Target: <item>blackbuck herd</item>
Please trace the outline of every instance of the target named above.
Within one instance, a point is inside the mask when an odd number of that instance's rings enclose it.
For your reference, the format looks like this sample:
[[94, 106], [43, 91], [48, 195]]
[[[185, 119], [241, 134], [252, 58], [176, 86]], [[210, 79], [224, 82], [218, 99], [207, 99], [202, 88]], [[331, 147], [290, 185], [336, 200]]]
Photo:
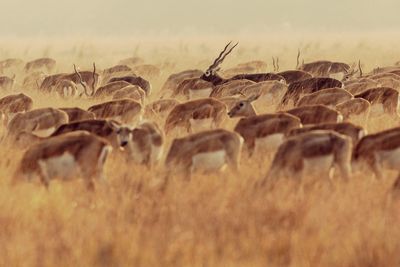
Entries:
[[[154, 65], [142, 65], [135, 69], [131, 64], [136, 58], [122, 60], [118, 65], [99, 71], [93, 66], [93, 70], [81, 71], [71, 63], [71, 73], [54, 73], [56, 61], [49, 58], [42, 58], [26, 63], [18, 59], [8, 59], [0, 62], [0, 73], [12, 69], [21, 69], [23, 76], [20, 88], [16, 88], [16, 75], [0, 76], [0, 87], [5, 93], [22, 89], [18, 94], [10, 94], [0, 99], [0, 110], [4, 127], [2, 142], [16, 147], [24, 153], [15, 174], [16, 179], [38, 180], [47, 186], [53, 178], [68, 179], [80, 177], [93, 189], [96, 179], [103, 179], [103, 169], [106, 159], [115, 155], [122, 156], [131, 164], [142, 164], [152, 168], [163, 166], [168, 174], [190, 176], [194, 173], [221, 172], [227, 167], [235, 172], [241, 169], [241, 158], [265, 161], [265, 175], [259, 178], [259, 187], [281, 179], [294, 179], [300, 182], [308, 176], [331, 181], [334, 169], [338, 170], [342, 179], [350, 179], [355, 173], [372, 174], [381, 179], [386, 170], [400, 171], [400, 127], [387, 129], [367, 134], [372, 121], [391, 120], [394, 126], [400, 122], [398, 114], [400, 82], [400, 66], [380, 67], [368, 73], [363, 73], [360, 62], [350, 65], [341, 62], [321, 61], [300, 64], [300, 51], [297, 57], [297, 66], [292, 70], [279, 71], [279, 58], [273, 58], [274, 72], [266, 72], [266, 63], [262, 61], [251, 61], [226, 70], [221, 70], [221, 64], [237, 45], [229, 42], [205, 72], [196, 69], [186, 70], [170, 75], [162, 87], [154, 93], [149, 81], [137, 74], [146, 72], [159, 76], [160, 70]], [[23, 92], [24, 87], [30, 87], [43, 93], [42, 97], [83, 98], [99, 103], [84, 109], [77, 107], [60, 108], [50, 107], [33, 109], [34, 100]]]

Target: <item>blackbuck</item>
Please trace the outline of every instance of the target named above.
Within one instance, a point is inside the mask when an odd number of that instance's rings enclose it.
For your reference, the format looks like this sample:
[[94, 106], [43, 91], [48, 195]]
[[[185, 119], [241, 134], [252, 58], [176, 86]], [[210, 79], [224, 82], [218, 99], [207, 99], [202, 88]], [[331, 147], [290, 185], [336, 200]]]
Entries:
[[350, 79], [355, 76], [359, 72], [355, 68], [355, 66], [351, 66], [345, 63], [340, 62], [322, 61], [315, 61], [308, 63], [302, 64], [299, 69], [303, 71], [307, 72], [311, 74], [315, 77], [325, 77], [334, 78], [343, 81]]
[[368, 120], [371, 107], [371, 104], [366, 100], [362, 98], [354, 98], [337, 105], [335, 108], [338, 111], [343, 115], [343, 120], [346, 121], [351, 121], [362, 125], [365, 126]]
[[22, 93], [18, 93], [20, 94], [9, 95], [4, 97], [0, 99], [0, 113], [4, 116], [3, 118], [6, 124], [18, 113], [21, 113], [26, 112], [32, 109], [33, 105], [33, 99], [28, 96]]
[[29, 147], [21, 159], [17, 172], [17, 176], [26, 179], [30, 181], [38, 179], [48, 188], [51, 180], [55, 179], [70, 180], [78, 177], [83, 178], [88, 188], [93, 189], [95, 180], [100, 179], [104, 179], [103, 174], [103, 167], [109, 151], [111, 148], [108, 142], [103, 139], [84, 131], [79, 131], [45, 139]]
[[361, 93], [367, 90], [378, 87], [379, 85], [377, 81], [364, 79], [362, 81], [358, 81], [350, 84], [346, 84], [345, 86], [345, 90], [354, 95], [360, 94]]
[[191, 79], [187, 79], [180, 83], [174, 92], [172, 92], [171, 97], [175, 98], [179, 96], [183, 96], [186, 100], [189, 100], [201, 98], [205, 98], [210, 97], [210, 96], [213, 91], [215, 87], [212, 83], [201, 79], [195, 78]]
[[81, 131], [85, 131], [105, 139], [115, 148], [126, 147], [130, 141], [131, 137], [131, 128], [127, 126], [122, 125], [115, 121], [109, 120], [90, 119], [88, 120], [78, 121], [64, 124], [58, 127], [55, 131], [51, 136], [56, 136], [65, 134], [70, 132]]
[[274, 114], [270, 114], [256, 115], [240, 119], [233, 130], [242, 136], [245, 146], [250, 157], [254, 154], [259, 155], [264, 155], [264, 152], [274, 152], [284, 140], [291, 130], [302, 126], [299, 118], [296, 117], [287, 113], [278, 113]]
[[176, 105], [170, 112], [166, 120], [164, 128], [165, 128], [165, 133], [168, 134], [174, 129], [180, 127], [184, 129], [184, 132], [197, 132], [206, 129], [214, 128], [218, 128], [224, 119], [226, 115], [227, 109], [226, 105], [218, 100], [213, 98], [207, 98], [203, 99], [199, 99], [190, 101]]
[[60, 108], [60, 110], [64, 111], [68, 116], [68, 122], [70, 123], [78, 121], [88, 120], [95, 119], [95, 117], [94, 113], [88, 111], [77, 107], [74, 107], [70, 108]]
[[25, 72], [29, 72], [41, 70], [46, 70], [48, 74], [49, 73], [50, 73], [55, 69], [56, 65], [56, 60], [55, 60], [51, 58], [40, 58], [33, 60], [26, 63], [24, 68]]
[[333, 88], [343, 88], [343, 83], [335, 79], [329, 78], [312, 78], [296, 82], [290, 84], [280, 103], [279, 107], [277, 108], [281, 110], [286, 108], [289, 106], [296, 106], [300, 98], [306, 94], [313, 93], [324, 89]]
[[99, 87], [93, 95], [94, 98], [100, 98], [112, 97], [113, 94], [119, 90], [129, 86], [133, 86], [131, 84], [125, 81], [114, 81], [116, 82], [111, 82]]
[[167, 155], [166, 161], [165, 163], [170, 171], [183, 172], [186, 176], [190, 176], [193, 172], [205, 173], [223, 170], [227, 166], [234, 170], [238, 170], [243, 139], [238, 134], [222, 129], [216, 129], [197, 133], [178, 139], [174, 139]]
[[293, 136], [313, 131], [320, 130], [330, 130], [349, 137], [352, 139], [353, 146], [355, 146], [359, 141], [362, 138], [366, 135], [366, 130], [362, 127], [351, 123], [345, 122], [341, 123], [324, 123], [316, 125], [306, 126], [299, 128], [294, 128], [289, 132], [288, 136]]
[[114, 92], [112, 96], [113, 100], [124, 99], [131, 99], [136, 101], [142, 104], [143, 106], [145, 103], [145, 101], [146, 95], [143, 89], [142, 89], [138, 86], [134, 85], [130, 85], [125, 87], [124, 87]]
[[21, 132], [25, 132], [32, 133], [38, 136], [48, 136], [56, 130], [59, 126], [68, 122], [68, 116], [65, 112], [58, 109], [52, 108], [40, 108], [28, 111], [24, 113], [17, 113], [9, 122], [7, 127], [10, 135], [15, 135]]
[[331, 88], [329, 89], [324, 89], [304, 96], [298, 101], [297, 105], [298, 107], [310, 105], [317, 105], [319, 104], [334, 108], [339, 104], [344, 102], [353, 98], [353, 95], [347, 91], [343, 89], [339, 88]]
[[124, 81], [129, 83], [132, 85], [136, 85], [143, 89], [145, 92], [147, 97], [148, 96], [149, 96], [151, 92], [151, 86], [150, 82], [143, 78], [139, 76], [127, 75], [129, 76], [114, 77], [109, 80], [108, 83], [119, 81]]
[[333, 131], [322, 131], [313, 131], [297, 135], [289, 138], [285, 140], [276, 153], [273, 160], [269, 171], [265, 179], [262, 180], [261, 185], [269, 184], [273, 185], [278, 179], [283, 178], [298, 179], [300, 182], [306, 178], [331, 178], [333, 174], [332, 170], [338, 166], [342, 177], [347, 180], [351, 174], [351, 167], [352, 143], [351, 138], [337, 133]]
[[377, 88], [373, 88], [354, 96], [356, 98], [362, 98], [370, 102], [371, 106], [370, 117], [378, 117], [384, 114], [387, 114], [396, 118], [398, 117], [399, 97], [399, 92], [393, 88], [385, 87], [379, 87]]
[[255, 82], [248, 80], [245, 79], [241, 80], [233, 80], [217, 86], [213, 89], [210, 95], [210, 97], [218, 98], [219, 99], [220, 98], [238, 95], [242, 94], [242, 90], [247, 87], [256, 84]]
[[0, 76], [0, 89], [5, 90], [11, 90], [13, 87], [15, 80], [15, 76], [10, 78], [11, 77], [5, 76]]
[[64, 98], [70, 97], [74, 97], [78, 95], [78, 90], [77, 86], [73, 81], [65, 79], [62, 79], [58, 81], [57, 82], [53, 90], [54, 90], [54, 94], [55, 93], [61, 97], [66, 97]]
[[288, 85], [292, 83], [304, 80], [309, 79], [313, 77], [310, 73], [304, 71], [298, 70], [290, 70], [286, 71], [278, 72], [277, 74], [283, 77]]
[[161, 91], [164, 94], [168, 93], [166, 92], [171, 92], [172, 94], [176, 94], [175, 91], [179, 85], [179, 84], [185, 80], [194, 78], [198, 78], [204, 73], [200, 70], [199, 70], [193, 69], [195, 70], [186, 70], [178, 73], [172, 74], [168, 77], [166, 81], [162, 87]]
[[134, 125], [142, 120], [143, 111], [142, 106], [139, 102], [129, 99], [123, 99], [119, 100], [114, 100], [105, 102], [89, 107], [88, 111], [93, 113], [97, 119], [112, 119], [120, 122], [125, 124]]
[[400, 128], [398, 127], [366, 136], [362, 138], [354, 149], [352, 159], [355, 170], [359, 171], [367, 169], [368, 171], [372, 171], [376, 178], [383, 179], [383, 170], [396, 170], [400, 172]]
[[152, 122], [144, 122], [139, 125], [131, 130], [131, 138], [128, 144], [125, 148], [125, 150], [128, 154], [130, 159], [137, 163], [146, 165], [150, 167], [155, 165], [161, 158], [163, 152], [164, 138], [162, 132], [156, 124]]
[[336, 110], [328, 107], [324, 105], [312, 105], [308, 106], [298, 107], [293, 109], [287, 110], [285, 112], [293, 115], [299, 118], [303, 125], [309, 124], [332, 123], [337, 123], [343, 121], [343, 116]]

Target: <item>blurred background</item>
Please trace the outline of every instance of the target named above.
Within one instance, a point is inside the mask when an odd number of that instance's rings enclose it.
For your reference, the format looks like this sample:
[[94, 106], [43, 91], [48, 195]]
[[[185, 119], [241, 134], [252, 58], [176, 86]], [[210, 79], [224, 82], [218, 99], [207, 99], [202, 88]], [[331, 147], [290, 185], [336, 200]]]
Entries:
[[0, 21], [0, 37], [69, 36], [84, 36], [91, 35], [95, 36], [158, 35], [205, 35], [270, 33], [294, 33], [298, 34], [311, 33], [357, 33], [386, 32], [391, 33], [400, 31], [400, 0], [382, 0], [378, 2], [371, 0], [337, 0], [333, 1], [319, 0], [251, 0], [243, 1], [221, 0], [148, 0], [144, 1], [132, 0], [70, 0], [66, 1], [44, 0], [29, 1], [25, 0], [1, 0]]

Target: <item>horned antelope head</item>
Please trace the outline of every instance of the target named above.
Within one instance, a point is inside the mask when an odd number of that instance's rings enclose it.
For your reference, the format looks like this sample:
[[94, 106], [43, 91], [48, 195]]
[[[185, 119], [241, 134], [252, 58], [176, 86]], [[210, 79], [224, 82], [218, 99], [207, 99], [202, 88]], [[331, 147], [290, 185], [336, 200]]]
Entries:
[[96, 76], [95, 78], [96, 72], [96, 66], [94, 62], [93, 64], [93, 81], [91, 87], [91, 93], [89, 94], [88, 92], [87, 85], [83, 80], [81, 75], [77, 69], [75, 64], [73, 64], [74, 70], [77, 76], [78, 76], [79, 82], [82, 86], [84, 90], [84, 94], [89, 97], [93, 96], [95, 94], [95, 90]]
[[256, 112], [252, 104], [252, 102], [258, 99], [260, 95], [252, 95], [246, 99], [238, 101], [232, 108], [228, 113], [228, 116], [232, 118], [234, 117], [238, 117], [242, 116], [245, 117], [249, 116], [256, 115]]
[[231, 43], [233, 42], [229, 42], [225, 47], [223, 50], [210, 66], [208, 68], [205, 72], [201, 77], [201, 79], [208, 81], [211, 81], [217, 77], [217, 73], [220, 69], [220, 64], [224, 61], [225, 57], [231, 53], [234, 48], [239, 44], [237, 43], [231, 47]]

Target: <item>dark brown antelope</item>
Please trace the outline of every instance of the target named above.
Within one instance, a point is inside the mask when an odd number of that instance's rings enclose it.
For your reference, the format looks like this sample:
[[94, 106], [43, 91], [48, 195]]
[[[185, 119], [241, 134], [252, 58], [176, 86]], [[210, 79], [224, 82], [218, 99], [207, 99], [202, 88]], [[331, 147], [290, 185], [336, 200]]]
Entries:
[[387, 87], [379, 87], [377, 88], [370, 89], [360, 94], [353, 96], [356, 98], [363, 98], [371, 103], [371, 108], [370, 117], [374, 117], [386, 114], [392, 115], [396, 117], [399, 105], [399, 93], [397, 90]]
[[0, 89], [5, 90], [11, 90], [13, 87], [15, 80], [15, 76], [11, 78], [6, 76], [0, 76]]
[[115, 100], [109, 101], [92, 106], [88, 108], [88, 111], [94, 113], [96, 118], [101, 119], [112, 119], [124, 123], [131, 125], [135, 125], [138, 122], [142, 120], [142, 106], [140, 103], [130, 99], [123, 99], [119, 100]]
[[304, 106], [284, 111], [299, 118], [303, 125], [309, 124], [332, 123], [337, 123], [343, 121], [343, 116], [336, 110], [323, 105], [312, 105], [308, 106]]
[[343, 89], [339, 88], [331, 88], [329, 89], [325, 89], [306, 95], [301, 98], [297, 104], [298, 107], [310, 105], [317, 105], [319, 104], [334, 108], [339, 104], [344, 102], [353, 98], [353, 95], [351, 94], [347, 91]]

